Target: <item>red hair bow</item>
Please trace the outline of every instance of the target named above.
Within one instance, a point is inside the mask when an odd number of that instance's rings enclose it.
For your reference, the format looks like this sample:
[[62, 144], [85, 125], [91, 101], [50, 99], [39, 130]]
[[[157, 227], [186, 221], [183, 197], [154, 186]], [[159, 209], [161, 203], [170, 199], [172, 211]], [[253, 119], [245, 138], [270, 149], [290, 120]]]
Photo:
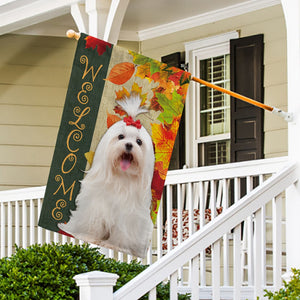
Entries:
[[137, 129], [141, 129], [142, 125], [141, 126], [140, 120], [134, 121], [132, 117], [130, 115], [129, 117], [125, 117], [123, 120], [126, 124], [128, 126], [133, 126], [137, 128]]

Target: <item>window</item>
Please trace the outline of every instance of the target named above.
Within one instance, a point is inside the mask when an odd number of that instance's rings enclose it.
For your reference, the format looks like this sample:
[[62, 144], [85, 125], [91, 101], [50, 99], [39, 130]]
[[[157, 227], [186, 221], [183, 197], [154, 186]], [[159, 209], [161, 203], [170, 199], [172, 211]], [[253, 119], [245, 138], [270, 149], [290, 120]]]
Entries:
[[[200, 113], [199, 117], [200, 123], [200, 135], [198, 138], [198, 166], [212, 165], [230, 162], [230, 145], [229, 141], [230, 123], [230, 96], [229, 96], [211, 88], [209, 88], [204, 85], [200, 85]], [[200, 60], [200, 78], [227, 89], [230, 87], [230, 81], [229, 54], [213, 57], [208, 59]]]
[[[186, 133], [187, 157], [187, 162], [190, 167], [203, 166], [226, 163], [230, 162], [230, 96], [213, 89], [197, 83], [192, 83], [190, 88], [189, 97], [186, 105], [187, 113], [186, 117], [188, 121]], [[186, 44], [186, 53], [190, 68], [190, 72], [196, 76], [226, 89], [230, 89], [230, 67], [229, 40], [239, 37], [237, 32], [230, 32], [230, 33], [192, 42]]]

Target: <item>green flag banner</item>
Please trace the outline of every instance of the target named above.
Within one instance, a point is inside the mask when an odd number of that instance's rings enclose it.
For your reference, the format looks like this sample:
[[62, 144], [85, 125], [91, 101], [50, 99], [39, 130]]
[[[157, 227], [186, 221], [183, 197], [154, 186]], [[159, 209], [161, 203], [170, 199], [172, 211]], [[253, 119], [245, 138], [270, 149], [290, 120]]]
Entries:
[[151, 237], [176, 136], [180, 121], [191, 76], [187, 72], [87, 35], [81, 34], [76, 51], [64, 108], [39, 221], [39, 226], [86, 241], [141, 257], [145, 256]]

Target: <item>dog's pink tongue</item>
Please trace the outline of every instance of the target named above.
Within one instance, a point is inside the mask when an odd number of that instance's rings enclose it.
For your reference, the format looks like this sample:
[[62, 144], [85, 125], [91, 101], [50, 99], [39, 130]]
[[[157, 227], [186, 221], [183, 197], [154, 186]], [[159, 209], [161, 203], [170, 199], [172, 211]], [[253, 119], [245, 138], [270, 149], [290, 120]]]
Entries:
[[120, 162], [121, 169], [124, 171], [126, 171], [130, 166], [131, 162], [128, 160], [124, 159], [123, 158]]

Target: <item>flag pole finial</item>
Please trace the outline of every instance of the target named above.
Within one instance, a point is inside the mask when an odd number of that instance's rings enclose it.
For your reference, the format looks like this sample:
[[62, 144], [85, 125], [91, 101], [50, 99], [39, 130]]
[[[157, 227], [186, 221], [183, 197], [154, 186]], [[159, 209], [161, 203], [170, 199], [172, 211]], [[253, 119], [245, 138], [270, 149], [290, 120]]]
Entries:
[[80, 33], [79, 32], [75, 32], [75, 31], [71, 29], [67, 31], [66, 34], [68, 38], [76, 38], [74, 39], [79, 40], [80, 36]]

